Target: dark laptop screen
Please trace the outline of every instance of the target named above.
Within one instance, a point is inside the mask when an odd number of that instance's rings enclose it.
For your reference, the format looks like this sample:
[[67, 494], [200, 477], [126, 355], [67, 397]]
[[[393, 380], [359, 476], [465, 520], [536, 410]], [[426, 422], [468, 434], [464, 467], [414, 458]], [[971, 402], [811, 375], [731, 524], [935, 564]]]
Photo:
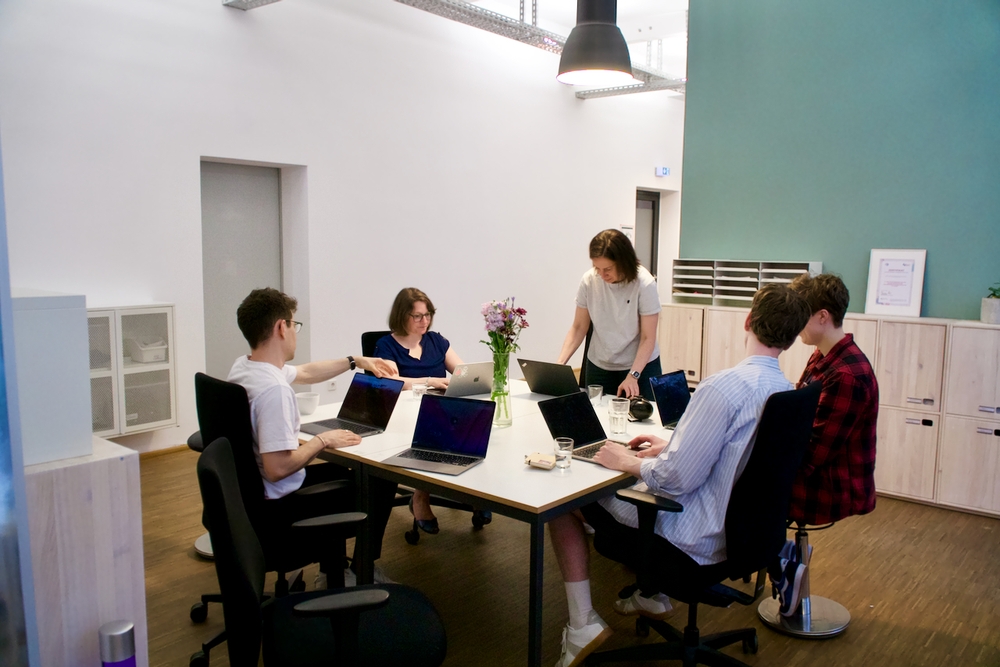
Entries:
[[355, 373], [338, 415], [339, 418], [374, 426], [385, 430], [403, 386], [403, 381], [385, 378], [381, 379], [360, 373]]
[[578, 392], [538, 402], [538, 406], [541, 412], [552, 437], [571, 437], [576, 447], [600, 441], [607, 437], [587, 393]]
[[412, 443], [413, 448], [480, 457], [485, 457], [489, 440], [496, 403], [489, 401], [425, 394], [421, 401]]
[[650, 383], [661, 421], [662, 426], [668, 426], [676, 424], [682, 415], [690, 399], [690, 394], [684, 370], [679, 370], [663, 375], [650, 378]]

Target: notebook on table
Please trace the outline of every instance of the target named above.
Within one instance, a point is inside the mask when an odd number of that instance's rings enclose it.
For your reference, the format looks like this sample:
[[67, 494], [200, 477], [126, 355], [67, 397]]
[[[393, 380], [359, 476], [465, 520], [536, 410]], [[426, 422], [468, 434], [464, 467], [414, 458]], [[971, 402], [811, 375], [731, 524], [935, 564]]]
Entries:
[[581, 389], [570, 365], [536, 361], [518, 358], [517, 362], [520, 367], [526, 381], [531, 392], [553, 396], [561, 396], [571, 393], [580, 393]]
[[457, 475], [481, 463], [486, 457], [496, 403], [490, 401], [426, 394], [421, 400], [411, 447], [381, 462], [388, 464], [413, 469], [446, 474]]
[[690, 394], [684, 370], [680, 370], [650, 378], [650, 383], [661, 422], [664, 427], [673, 430], [676, 426], [690, 400]]
[[492, 387], [493, 361], [457, 365], [446, 390], [434, 389], [428, 389], [428, 393], [456, 397], [491, 393]]
[[383, 432], [388, 424], [404, 383], [402, 381], [388, 378], [378, 378], [361, 373], [355, 373], [340, 410], [336, 418], [301, 424], [300, 430], [311, 435], [317, 435], [326, 431], [336, 429], [346, 429], [363, 437]]
[[[608, 442], [619, 442], [608, 439], [588, 396], [584, 391], [540, 401], [538, 406], [552, 437], [568, 437], [574, 440], [573, 458], [592, 462], [593, 458], [603, 445]], [[635, 451], [630, 449], [629, 452], [635, 455]]]

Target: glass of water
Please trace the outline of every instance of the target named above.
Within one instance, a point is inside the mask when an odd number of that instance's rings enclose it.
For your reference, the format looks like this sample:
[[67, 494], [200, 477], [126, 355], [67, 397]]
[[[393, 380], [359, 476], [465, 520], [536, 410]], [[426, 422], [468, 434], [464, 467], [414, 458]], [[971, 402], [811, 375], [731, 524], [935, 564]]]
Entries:
[[425, 382], [413, 382], [411, 385], [412, 397], [417, 400], [420, 400], [427, 391], [428, 389], [428, 384]]
[[621, 439], [627, 437], [627, 418], [629, 411], [630, 401], [626, 398], [615, 397], [610, 400], [609, 405], [609, 414], [610, 430], [609, 437], [616, 439]]
[[556, 468], [563, 471], [567, 471], [570, 467], [572, 459], [572, 453], [574, 446], [574, 442], [572, 438], [564, 437], [558, 437], [554, 439], [554, 451], [556, 458]]
[[603, 386], [601, 385], [592, 384], [587, 386], [588, 395], [592, 404], [596, 407], [601, 404], [603, 393]]

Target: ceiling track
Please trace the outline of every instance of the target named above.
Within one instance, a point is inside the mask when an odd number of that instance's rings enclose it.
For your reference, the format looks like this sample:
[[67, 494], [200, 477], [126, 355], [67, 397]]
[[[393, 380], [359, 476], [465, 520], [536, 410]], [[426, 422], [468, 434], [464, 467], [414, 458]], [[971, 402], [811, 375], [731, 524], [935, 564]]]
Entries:
[[[561, 54], [566, 38], [533, 25], [477, 6], [461, 0], [395, 0], [400, 3], [517, 41], [556, 54]], [[639, 66], [632, 63], [633, 76], [642, 83], [634, 85], [577, 91], [576, 96], [581, 99], [586, 99], [664, 90], [685, 94], [686, 79], [674, 79], [652, 68]]]

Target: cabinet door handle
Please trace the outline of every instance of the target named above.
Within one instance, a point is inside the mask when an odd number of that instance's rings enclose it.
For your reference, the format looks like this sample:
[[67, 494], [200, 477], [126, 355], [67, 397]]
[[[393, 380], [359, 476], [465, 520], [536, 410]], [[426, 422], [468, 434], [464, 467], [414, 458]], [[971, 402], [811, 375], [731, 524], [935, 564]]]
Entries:
[[992, 406], [979, 405], [979, 411], [981, 412], [990, 413], [994, 413], [999, 411]]
[[687, 373], [690, 376], [695, 376], [696, 374], [694, 370], [688, 370]]
[[905, 418], [905, 422], [906, 424], [915, 425], [921, 425], [921, 419], [913, 418]]
[[994, 433], [993, 429], [985, 428], [981, 427], [977, 427], [976, 431], [980, 434], [987, 435], [991, 435]]
[[930, 398], [907, 397], [907, 403], [919, 404], [924, 405], [934, 405], [934, 399]]

